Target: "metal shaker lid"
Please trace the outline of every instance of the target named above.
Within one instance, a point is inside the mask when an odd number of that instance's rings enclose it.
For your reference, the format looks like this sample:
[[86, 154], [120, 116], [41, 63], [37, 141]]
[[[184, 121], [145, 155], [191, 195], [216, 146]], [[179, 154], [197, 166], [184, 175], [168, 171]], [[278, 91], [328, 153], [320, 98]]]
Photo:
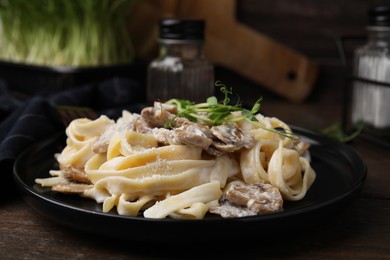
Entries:
[[204, 40], [204, 36], [205, 20], [192, 20], [170, 19], [162, 19], [159, 23], [160, 35], [160, 39], [184, 40]]
[[379, 6], [375, 6], [369, 9], [368, 14], [368, 25], [371, 26], [381, 26], [390, 27], [390, 6], [385, 6], [381, 5]]

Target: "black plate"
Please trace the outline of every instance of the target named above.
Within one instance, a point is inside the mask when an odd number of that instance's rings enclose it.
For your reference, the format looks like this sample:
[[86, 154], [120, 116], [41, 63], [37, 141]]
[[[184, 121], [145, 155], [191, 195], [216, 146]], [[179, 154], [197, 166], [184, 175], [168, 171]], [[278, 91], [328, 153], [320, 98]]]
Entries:
[[61, 151], [65, 144], [65, 135], [61, 133], [38, 143], [26, 150], [17, 158], [14, 168], [14, 178], [23, 195], [26, 202], [32, 207], [48, 217], [66, 226], [93, 233], [106, 236], [111, 236], [122, 239], [155, 240], [185, 237], [202, 237], [206, 239], [231, 239], [231, 234], [249, 235], [258, 232], [265, 234], [304, 228], [323, 223], [328, 217], [333, 216], [348, 203], [359, 193], [364, 183], [367, 172], [366, 166], [357, 153], [347, 146], [327, 137], [308, 130], [292, 126], [293, 131], [312, 144], [310, 149], [312, 166], [317, 174], [317, 178], [303, 200], [296, 202], [286, 202], [283, 212], [267, 215], [228, 219], [224, 219], [216, 215], [208, 215], [202, 220], [146, 219], [142, 217], [119, 216], [114, 210], [108, 213], [102, 213], [102, 205], [90, 200], [76, 196], [54, 193], [48, 188], [44, 188], [34, 183], [35, 178], [49, 177], [49, 170], [55, 167], [54, 153]]

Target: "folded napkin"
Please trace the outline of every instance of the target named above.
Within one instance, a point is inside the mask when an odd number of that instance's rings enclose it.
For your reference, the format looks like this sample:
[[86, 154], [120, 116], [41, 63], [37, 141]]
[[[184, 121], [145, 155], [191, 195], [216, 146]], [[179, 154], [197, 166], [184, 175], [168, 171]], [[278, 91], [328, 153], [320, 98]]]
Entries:
[[116, 77], [99, 82], [60, 91], [56, 90], [42, 92], [22, 100], [16, 97], [9, 92], [5, 83], [0, 80], [0, 176], [0, 196], [16, 194], [12, 176], [13, 164], [18, 155], [25, 149], [37, 141], [61, 131], [65, 131], [65, 127], [57, 111], [56, 106], [69, 106], [88, 107], [92, 109], [99, 115], [103, 114], [113, 119], [118, 118], [124, 109], [133, 112], [139, 112], [145, 106], [144, 99], [144, 90], [137, 82], [126, 78], [120, 78]]

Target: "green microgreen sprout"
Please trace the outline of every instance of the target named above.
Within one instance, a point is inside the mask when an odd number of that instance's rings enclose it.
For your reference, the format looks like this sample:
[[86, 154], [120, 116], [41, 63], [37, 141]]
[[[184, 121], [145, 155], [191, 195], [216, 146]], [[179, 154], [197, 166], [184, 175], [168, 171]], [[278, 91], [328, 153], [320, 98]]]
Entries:
[[[262, 100], [262, 96], [255, 102], [251, 109], [247, 109], [243, 107], [239, 98], [235, 105], [230, 105], [230, 97], [233, 93], [232, 88], [229, 88], [219, 80], [215, 82], [215, 86], [219, 87], [221, 92], [224, 96], [223, 100], [219, 102], [215, 96], [210, 97], [203, 103], [194, 103], [188, 100], [178, 99], [172, 99], [165, 102], [168, 104], [175, 105], [177, 109], [177, 117], [184, 117], [192, 121], [205, 123], [212, 126], [219, 125], [226, 123], [246, 120], [260, 128], [280, 135], [289, 138], [296, 144], [299, 140], [299, 138], [295, 136], [290, 132], [286, 131], [280, 131], [276, 129], [270, 129], [260, 125], [255, 116], [260, 110]], [[240, 115], [233, 115], [232, 112], [241, 111]], [[168, 128], [172, 127], [172, 122], [168, 122], [166, 126]]]
[[125, 64], [132, 62], [134, 55], [132, 40], [127, 27], [127, 20], [135, 0], [28, 0], [0, 0], [0, 27], [1, 37], [0, 59], [5, 61], [48, 66], [75, 66], [80, 67]]
[[357, 137], [363, 131], [364, 127], [364, 123], [360, 123], [357, 125], [357, 129], [352, 133], [348, 135], [344, 132], [342, 127], [340, 123], [337, 122], [321, 130], [321, 134], [322, 133], [343, 143], [346, 143], [351, 141]]

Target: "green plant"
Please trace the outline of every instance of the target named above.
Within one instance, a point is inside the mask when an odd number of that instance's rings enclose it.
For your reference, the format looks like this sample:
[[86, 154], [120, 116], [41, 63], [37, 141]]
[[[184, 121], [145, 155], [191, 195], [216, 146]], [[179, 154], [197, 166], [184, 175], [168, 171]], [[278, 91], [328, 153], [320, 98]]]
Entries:
[[337, 122], [321, 130], [320, 132], [343, 143], [347, 143], [359, 136], [364, 129], [365, 126], [364, 123], [359, 123], [357, 128], [353, 133], [347, 134], [344, 131], [342, 125], [338, 122]]
[[0, 47], [0, 59], [7, 61], [41, 65], [58, 66], [93, 66], [118, 64], [131, 62], [133, 58], [133, 49], [130, 36], [127, 31], [126, 20], [132, 4], [136, 0], [0, 0], [0, 20], [2, 28]]

